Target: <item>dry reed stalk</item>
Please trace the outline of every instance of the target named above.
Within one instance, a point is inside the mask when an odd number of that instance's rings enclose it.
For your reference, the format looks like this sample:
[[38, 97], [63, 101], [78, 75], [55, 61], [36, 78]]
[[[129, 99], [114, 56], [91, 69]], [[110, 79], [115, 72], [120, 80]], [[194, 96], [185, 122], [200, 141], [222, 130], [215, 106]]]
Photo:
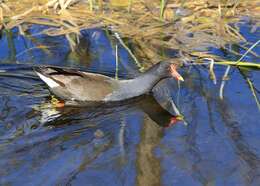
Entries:
[[0, 30], [1, 30], [3, 22], [3, 11], [1, 7], [0, 8]]

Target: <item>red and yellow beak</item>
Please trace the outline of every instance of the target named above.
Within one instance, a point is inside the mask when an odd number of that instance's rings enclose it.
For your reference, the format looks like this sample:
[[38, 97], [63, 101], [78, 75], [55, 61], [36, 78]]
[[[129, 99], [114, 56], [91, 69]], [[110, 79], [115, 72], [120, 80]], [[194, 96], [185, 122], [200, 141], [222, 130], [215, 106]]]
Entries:
[[174, 116], [172, 117], [171, 117], [169, 122], [167, 126], [164, 127], [168, 128], [171, 127], [177, 124], [178, 122], [183, 121], [183, 116]]
[[172, 76], [179, 81], [184, 81], [184, 79], [177, 71], [177, 66], [175, 64], [171, 64], [170, 67], [170, 71]]

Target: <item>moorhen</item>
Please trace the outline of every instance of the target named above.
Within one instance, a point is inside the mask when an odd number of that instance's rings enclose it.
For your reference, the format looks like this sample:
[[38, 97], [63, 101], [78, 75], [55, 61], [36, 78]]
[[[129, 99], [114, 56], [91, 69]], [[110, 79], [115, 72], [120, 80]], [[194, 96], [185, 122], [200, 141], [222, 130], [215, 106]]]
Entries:
[[107, 76], [95, 73], [91, 73], [87, 72], [69, 69], [64, 69], [57, 67], [52, 67], [44, 66], [34, 67], [34, 70], [39, 77], [47, 84], [51, 92], [59, 98], [64, 101], [64, 105], [82, 105], [87, 104], [91, 102], [109, 102], [120, 101], [136, 97], [145, 94], [150, 93], [153, 87], [160, 81], [165, 78], [174, 77], [175, 79], [183, 81], [182, 77], [176, 70], [177, 67], [176, 64], [165, 62], [159, 62], [148, 70], [136, 78], [124, 80], [117, 80]]

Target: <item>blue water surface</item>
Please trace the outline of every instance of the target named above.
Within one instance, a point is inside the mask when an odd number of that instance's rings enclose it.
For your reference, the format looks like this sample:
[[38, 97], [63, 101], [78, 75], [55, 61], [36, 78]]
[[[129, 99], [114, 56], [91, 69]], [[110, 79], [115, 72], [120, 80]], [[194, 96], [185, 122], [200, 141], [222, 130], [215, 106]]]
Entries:
[[[153, 91], [154, 97], [146, 96], [130, 101], [126, 101], [116, 105], [102, 106], [90, 108], [73, 108], [55, 109], [50, 106], [50, 94], [46, 85], [32, 72], [32, 66], [45, 64], [70, 67], [93, 71], [115, 77], [117, 67], [121, 78], [130, 78], [136, 76], [140, 73], [135, 63], [128, 53], [108, 31], [97, 29], [83, 31], [75, 51], [71, 50], [65, 37], [61, 36], [55, 37], [39, 34], [46, 27], [35, 25], [27, 31], [25, 36], [20, 35], [18, 29], [3, 33], [0, 42], [0, 167], [0, 185], [87, 185], [91, 186], [124, 185], [147, 185], [184, 186], [217, 185], [221, 186], [260, 185], [260, 113], [245, 78], [238, 69], [232, 69], [231, 79], [226, 83], [223, 100], [219, 99], [219, 89], [222, 76], [225, 70], [224, 66], [214, 67], [217, 78], [216, 86], [210, 79], [206, 67], [185, 67], [181, 71], [186, 81], [178, 86], [175, 80], [171, 79], [161, 82]], [[189, 125], [179, 122], [172, 127], [167, 126], [174, 114], [170, 102], [172, 98]], [[259, 39], [259, 30], [250, 34], [251, 26], [248, 22], [241, 25], [241, 33], [252, 44]], [[237, 60], [240, 56], [218, 49], [210, 49], [211, 52], [229, 60]], [[250, 70], [244, 72], [252, 81], [259, 91], [260, 85], [259, 71]], [[249, 53], [243, 60], [253, 62], [259, 62], [259, 58]], [[115, 61], [115, 47], [117, 43], [119, 48], [119, 66]], [[256, 54], [260, 54], [259, 45], [253, 49]], [[238, 47], [238, 53], [242, 54], [246, 51]]]

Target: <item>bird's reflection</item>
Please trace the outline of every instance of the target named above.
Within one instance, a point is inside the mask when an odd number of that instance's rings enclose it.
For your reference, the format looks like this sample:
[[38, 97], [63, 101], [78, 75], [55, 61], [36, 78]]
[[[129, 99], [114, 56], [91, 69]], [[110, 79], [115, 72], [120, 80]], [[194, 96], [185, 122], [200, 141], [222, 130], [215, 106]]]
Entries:
[[[42, 116], [45, 117], [46, 122], [44, 126], [54, 126], [67, 125], [82, 120], [90, 120], [94, 119], [96, 120], [104, 118], [114, 118], [119, 112], [121, 117], [127, 116], [130, 111], [138, 110], [146, 114], [157, 124], [162, 127], [169, 127], [175, 124], [180, 120], [176, 114], [172, 114], [168, 111], [163, 108], [152, 95], [145, 95], [140, 97], [128, 100], [121, 102], [109, 103], [100, 105], [85, 107], [79, 108], [81, 107], [65, 107], [61, 109], [57, 109], [56, 112], [53, 112], [53, 108], [49, 117], [43, 114]], [[52, 117], [55, 115], [56, 117]]]

